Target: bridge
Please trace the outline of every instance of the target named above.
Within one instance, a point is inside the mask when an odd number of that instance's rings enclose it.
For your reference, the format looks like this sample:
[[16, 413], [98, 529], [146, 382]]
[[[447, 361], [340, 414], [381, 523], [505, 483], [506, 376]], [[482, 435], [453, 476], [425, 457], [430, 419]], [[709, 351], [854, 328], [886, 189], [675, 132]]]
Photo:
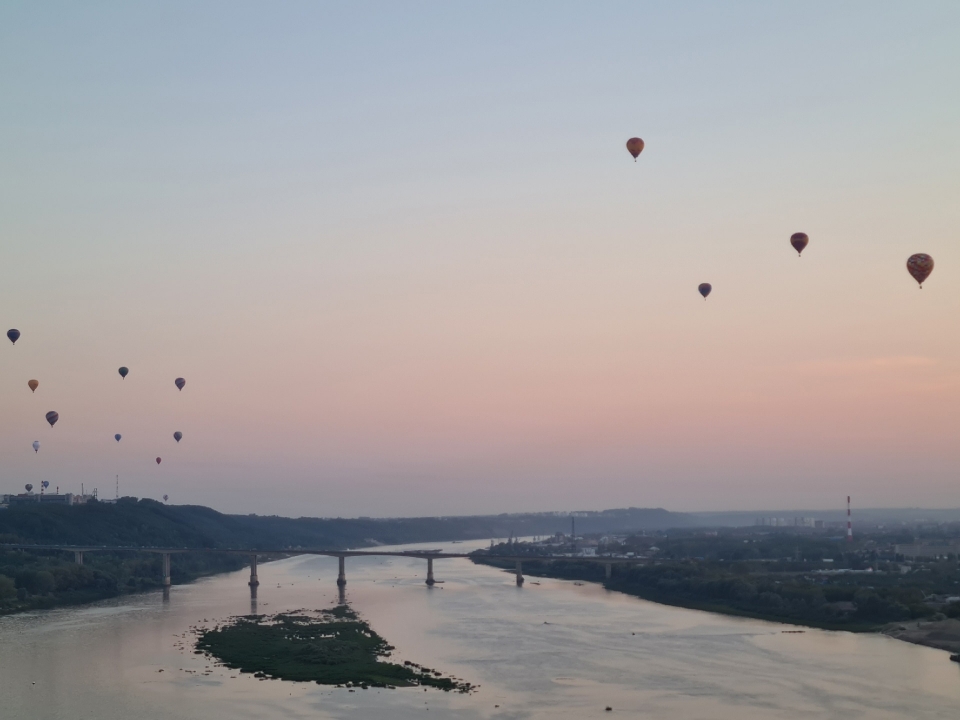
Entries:
[[[299, 555], [313, 555], [337, 557], [339, 561], [337, 584], [342, 589], [346, 584], [346, 557], [399, 557], [427, 560], [427, 570], [426, 585], [433, 586], [435, 582], [433, 562], [439, 559], [471, 559], [478, 557], [469, 554], [424, 550], [399, 551], [373, 550], [279, 549], [164, 548], [158, 547], [45, 545], [33, 544], [0, 544], [0, 549], [11, 550], [72, 552], [77, 565], [84, 565], [84, 554], [94, 552], [144, 552], [162, 555], [162, 580], [164, 588], [171, 586], [170, 564], [172, 555], [187, 553], [217, 553], [249, 556], [250, 576], [248, 584], [252, 589], [259, 585], [257, 573], [257, 558], [261, 556], [272, 557], [285, 557]], [[479, 557], [494, 560], [514, 563], [517, 587], [521, 587], [524, 582], [522, 562], [547, 562], [558, 561], [601, 564], [605, 567], [605, 575], [609, 580], [614, 565], [633, 565], [646, 563], [645, 558], [619, 558], [595, 556], [548, 555], [542, 556], [520, 555], [484, 555]]]

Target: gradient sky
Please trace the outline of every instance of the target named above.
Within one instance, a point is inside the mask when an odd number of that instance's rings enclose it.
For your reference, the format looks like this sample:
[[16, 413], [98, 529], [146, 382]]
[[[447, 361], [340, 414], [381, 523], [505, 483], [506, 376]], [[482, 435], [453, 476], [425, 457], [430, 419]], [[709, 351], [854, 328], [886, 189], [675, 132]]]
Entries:
[[[960, 4], [953, 2], [648, 3], [230, 2], [2, 3], [0, 18], [0, 324], [23, 332], [18, 345], [0, 344], [0, 492], [47, 479], [62, 492], [94, 487], [111, 497], [116, 473], [123, 493], [207, 505], [226, 511], [328, 516], [450, 514], [652, 506], [681, 510], [841, 507], [847, 493], [861, 506], [960, 507]], [[914, 251], [932, 254], [937, 267], [921, 292], [903, 266]], [[648, 144], [636, 165], [623, 146], [635, 134]], [[796, 230], [812, 237], [802, 259], [787, 244]], [[706, 280], [715, 288], [705, 303], [695, 289]], [[52, 430], [43, 417], [52, 408], [62, 417]]]

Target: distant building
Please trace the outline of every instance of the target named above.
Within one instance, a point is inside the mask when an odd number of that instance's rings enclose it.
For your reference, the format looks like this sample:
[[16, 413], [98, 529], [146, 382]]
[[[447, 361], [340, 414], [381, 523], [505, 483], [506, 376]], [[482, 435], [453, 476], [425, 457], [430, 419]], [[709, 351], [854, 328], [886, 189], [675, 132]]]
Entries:
[[908, 544], [908, 545], [895, 545], [895, 553], [904, 557], [913, 559], [920, 558], [936, 558], [960, 555], [960, 546], [954, 545], [930, 545]]
[[73, 505], [75, 496], [71, 493], [61, 494], [41, 494], [31, 492], [5, 496], [9, 505], [39, 504], [50, 505]]

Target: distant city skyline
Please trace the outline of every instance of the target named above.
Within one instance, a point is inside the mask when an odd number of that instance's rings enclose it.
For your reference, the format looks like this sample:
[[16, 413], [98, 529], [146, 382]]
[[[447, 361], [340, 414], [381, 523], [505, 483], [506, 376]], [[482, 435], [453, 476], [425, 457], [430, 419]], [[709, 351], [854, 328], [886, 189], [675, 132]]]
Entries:
[[[960, 507], [960, 202], [960, 42], [960, 6], [954, 3], [655, 4], [493, 3], [181, 3], [85, 6], [57, 2], [0, 7], [0, 330], [18, 328], [22, 337], [0, 347], [0, 494], [47, 480], [65, 493], [94, 488], [112, 497], [116, 474], [123, 494], [211, 506], [226, 512], [318, 516], [461, 515], [545, 510], [661, 507], [675, 511], [840, 509], [851, 494], [856, 507]], [[908, 255], [929, 252], [937, 266], [921, 291], [905, 270]], [[647, 145], [635, 164], [624, 144], [635, 135]], [[811, 238], [800, 259], [788, 241], [795, 231]]]

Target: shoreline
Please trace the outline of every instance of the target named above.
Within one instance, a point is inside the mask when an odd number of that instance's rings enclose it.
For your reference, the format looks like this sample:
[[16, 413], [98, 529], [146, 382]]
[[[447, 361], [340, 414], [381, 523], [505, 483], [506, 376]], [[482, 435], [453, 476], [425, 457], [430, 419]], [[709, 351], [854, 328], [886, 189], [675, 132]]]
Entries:
[[[704, 603], [672, 601], [652, 593], [645, 595], [610, 586], [605, 580], [582, 578], [577, 579], [545, 573], [538, 569], [524, 572], [525, 576], [538, 577], [599, 585], [611, 592], [618, 592], [628, 596], [670, 607], [677, 607], [733, 617], [741, 617], [784, 625], [841, 632], [868, 633], [882, 635], [898, 640], [950, 653], [960, 653], [960, 620], [954, 619], [936, 620], [910, 620], [879, 625], [845, 624], [804, 622], [767, 614], [746, 612], [727, 606]], [[512, 568], [503, 567], [482, 557], [473, 557], [470, 561], [511, 573], [515, 572]]]

